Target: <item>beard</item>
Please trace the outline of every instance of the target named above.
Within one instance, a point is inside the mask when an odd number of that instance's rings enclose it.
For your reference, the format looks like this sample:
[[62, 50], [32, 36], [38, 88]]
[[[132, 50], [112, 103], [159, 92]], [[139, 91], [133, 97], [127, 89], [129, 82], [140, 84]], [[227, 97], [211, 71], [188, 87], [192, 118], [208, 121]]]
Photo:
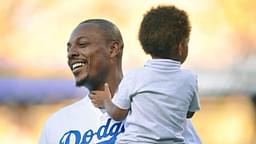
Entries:
[[96, 89], [96, 88], [98, 84], [98, 81], [97, 83], [95, 79], [91, 79], [87, 77], [79, 81], [76, 81], [76, 86], [79, 87], [85, 87], [89, 89], [89, 91], [91, 91], [95, 89]]
[[96, 76], [88, 76], [78, 81], [76, 81], [76, 86], [79, 87], [85, 87], [89, 89], [89, 91], [98, 90], [99, 90], [99, 87], [103, 85], [104, 85], [106, 78], [106, 74], [108, 73], [104, 72], [102, 73], [98, 73], [98, 75]]
[[85, 77], [87, 78], [83, 78], [82, 80], [76, 81], [76, 85], [77, 87], [81, 87], [85, 85], [83, 84], [86, 84], [88, 80], [87, 79], [89, 78]]

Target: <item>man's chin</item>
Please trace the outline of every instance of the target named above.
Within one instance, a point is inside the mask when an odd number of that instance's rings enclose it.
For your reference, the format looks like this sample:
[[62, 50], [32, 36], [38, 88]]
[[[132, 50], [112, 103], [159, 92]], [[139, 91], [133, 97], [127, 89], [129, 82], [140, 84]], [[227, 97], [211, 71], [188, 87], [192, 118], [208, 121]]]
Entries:
[[89, 89], [90, 91], [94, 89], [95, 86], [93, 85], [95, 85], [92, 81], [91, 82], [89, 78], [86, 78], [79, 81], [76, 81], [76, 86], [79, 87], [85, 87]]
[[76, 86], [79, 87], [85, 86], [86, 80], [87, 79], [83, 79], [83, 80], [76, 81]]

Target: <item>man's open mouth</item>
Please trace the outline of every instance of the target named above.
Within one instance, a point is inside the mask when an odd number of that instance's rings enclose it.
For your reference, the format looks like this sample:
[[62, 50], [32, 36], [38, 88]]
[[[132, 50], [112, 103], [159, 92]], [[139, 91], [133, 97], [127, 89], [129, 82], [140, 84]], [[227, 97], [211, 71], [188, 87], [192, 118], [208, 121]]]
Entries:
[[74, 73], [83, 68], [87, 63], [85, 62], [75, 62], [77, 63], [73, 63], [71, 67], [72, 69], [73, 74]]

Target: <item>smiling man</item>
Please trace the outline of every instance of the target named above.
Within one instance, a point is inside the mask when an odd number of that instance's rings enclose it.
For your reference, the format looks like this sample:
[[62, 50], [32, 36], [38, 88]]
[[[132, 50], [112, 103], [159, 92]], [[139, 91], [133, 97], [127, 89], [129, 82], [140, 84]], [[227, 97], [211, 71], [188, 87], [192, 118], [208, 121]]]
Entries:
[[85, 86], [91, 90], [94, 89], [98, 89], [102, 86], [102, 82], [107, 81], [113, 81], [112, 79], [114, 75], [109, 75], [109, 72], [113, 73], [117, 73], [118, 78], [121, 79], [122, 78], [121, 63], [121, 58], [123, 46], [123, 43], [121, 35], [118, 29], [112, 24], [106, 22], [102, 20], [90, 20], [83, 22], [76, 28], [72, 34], [68, 43], [67, 42], [68, 58], [68, 63], [75, 77], [77, 86]]
[[[82, 86], [87, 88], [90, 90], [103, 90], [105, 81], [109, 83], [112, 93], [116, 90], [118, 85], [122, 78], [121, 60], [122, 58], [123, 41], [119, 30], [115, 25], [108, 21], [100, 19], [91, 19], [93, 20], [88, 20], [81, 23], [74, 29], [67, 44], [68, 58], [68, 64], [75, 78], [76, 84], [78, 87]], [[51, 116], [45, 125], [43, 132], [40, 139], [40, 144], [75, 144], [98, 143], [114, 143], [116, 136], [124, 131], [123, 124], [122, 122], [115, 121], [108, 117], [107, 113], [102, 112], [102, 110], [94, 108], [86, 95], [83, 99], [73, 104], [62, 109]]]
[[[85, 87], [89, 89], [89, 91], [98, 90], [104, 90], [104, 84], [108, 82], [112, 96], [117, 89], [118, 85], [123, 77], [122, 68], [122, 62], [123, 42], [121, 34], [118, 28], [112, 23], [103, 19], [90, 19], [79, 24], [73, 31], [67, 44], [68, 60], [68, 64], [75, 78], [76, 84], [79, 87]], [[41, 135], [39, 143], [42, 144], [99, 144], [114, 144], [117, 136], [124, 132], [124, 122], [112, 120], [104, 110], [96, 108], [93, 106], [87, 94], [82, 100], [63, 108], [51, 116], [46, 123]], [[184, 137], [190, 141], [197, 143], [198, 138], [189, 120], [185, 128]]]

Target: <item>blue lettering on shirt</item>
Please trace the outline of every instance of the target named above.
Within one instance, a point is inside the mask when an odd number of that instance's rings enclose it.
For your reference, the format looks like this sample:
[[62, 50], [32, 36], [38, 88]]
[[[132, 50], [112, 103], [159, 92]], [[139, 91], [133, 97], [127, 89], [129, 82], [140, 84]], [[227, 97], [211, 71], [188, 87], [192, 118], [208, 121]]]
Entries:
[[[90, 129], [83, 133], [83, 136], [79, 130], [71, 130], [65, 133], [64, 134], [61, 138], [59, 142], [59, 144], [89, 144], [92, 140], [92, 139], [96, 137], [100, 142], [96, 143], [99, 144], [114, 144], [114, 141], [115, 143], [117, 137], [119, 134], [124, 132], [124, 124], [121, 122], [117, 122], [111, 125], [111, 118], [109, 118], [106, 123], [98, 128], [98, 130], [94, 131], [91, 129]], [[99, 140], [109, 137], [109, 139], [101, 141]], [[74, 141], [76, 143], [71, 143]]]

